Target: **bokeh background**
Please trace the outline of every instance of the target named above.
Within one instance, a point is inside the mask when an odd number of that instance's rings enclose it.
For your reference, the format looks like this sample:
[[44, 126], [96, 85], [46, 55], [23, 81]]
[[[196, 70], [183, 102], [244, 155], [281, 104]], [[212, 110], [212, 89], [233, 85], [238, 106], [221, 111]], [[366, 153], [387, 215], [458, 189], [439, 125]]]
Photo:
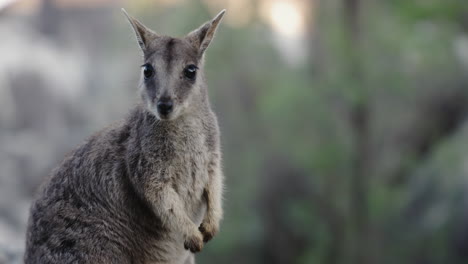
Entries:
[[121, 6], [158, 33], [182, 36], [212, 17], [225, 7], [229, 11], [206, 55], [206, 70], [211, 99], [220, 120], [226, 179], [225, 216], [220, 234], [197, 257], [199, 263], [258, 263], [347, 264], [400, 263], [405, 264], [468, 263], [468, 1], [464, 0], [165, 0], [140, 1], [80, 0], [0, 0], [0, 263], [21, 263], [29, 205], [39, 184], [70, 150], [93, 132], [122, 117], [138, 100], [136, 89], [140, 73], [141, 56], [131, 29], [120, 10]]

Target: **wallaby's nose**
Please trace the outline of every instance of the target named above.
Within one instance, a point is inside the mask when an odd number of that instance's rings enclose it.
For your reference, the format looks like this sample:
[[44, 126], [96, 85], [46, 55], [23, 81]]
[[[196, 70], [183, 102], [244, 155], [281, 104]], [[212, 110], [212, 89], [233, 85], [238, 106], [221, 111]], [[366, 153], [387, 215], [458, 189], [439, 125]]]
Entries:
[[168, 97], [163, 97], [159, 99], [157, 103], [157, 107], [158, 111], [161, 115], [166, 116], [172, 112], [173, 108], [173, 104], [172, 100]]

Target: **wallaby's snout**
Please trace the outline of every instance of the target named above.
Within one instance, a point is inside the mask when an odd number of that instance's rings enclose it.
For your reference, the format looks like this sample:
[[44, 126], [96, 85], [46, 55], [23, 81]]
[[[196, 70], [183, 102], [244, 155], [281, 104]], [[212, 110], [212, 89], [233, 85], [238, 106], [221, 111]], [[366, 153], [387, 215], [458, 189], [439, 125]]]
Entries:
[[157, 103], [157, 110], [159, 115], [161, 119], [165, 119], [166, 118], [172, 113], [173, 109], [173, 101], [170, 97], [166, 96], [160, 98]]

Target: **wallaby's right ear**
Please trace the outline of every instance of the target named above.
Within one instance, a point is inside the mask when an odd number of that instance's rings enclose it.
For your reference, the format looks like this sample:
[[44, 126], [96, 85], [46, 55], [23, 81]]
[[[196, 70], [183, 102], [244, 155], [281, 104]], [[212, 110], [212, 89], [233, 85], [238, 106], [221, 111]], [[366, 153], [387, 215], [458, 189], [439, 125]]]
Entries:
[[224, 8], [213, 20], [207, 22], [197, 29], [193, 31], [187, 35], [187, 40], [199, 50], [199, 55], [202, 56], [205, 50], [206, 50], [214, 36], [215, 32], [226, 11]]
[[137, 41], [139, 45], [144, 53], [147, 49], [147, 45], [149, 40], [154, 37], [159, 36], [156, 33], [145, 26], [140, 22], [136, 19], [132, 17], [128, 14], [124, 8], [121, 9], [121, 10], [127, 18], [133, 29], [135, 33]]

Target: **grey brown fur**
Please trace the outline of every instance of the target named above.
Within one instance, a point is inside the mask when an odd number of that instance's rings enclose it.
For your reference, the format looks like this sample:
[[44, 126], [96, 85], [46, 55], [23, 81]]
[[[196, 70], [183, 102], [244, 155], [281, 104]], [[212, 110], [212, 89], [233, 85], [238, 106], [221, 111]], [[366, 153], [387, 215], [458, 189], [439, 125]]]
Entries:
[[[221, 201], [222, 185], [221, 157], [217, 119], [210, 107], [203, 72], [203, 54], [211, 40], [225, 11], [182, 39], [158, 35], [127, 15], [144, 55], [144, 62], [153, 65], [156, 74], [150, 79], [142, 79], [140, 86], [142, 102], [130, 112], [127, 118], [91, 136], [85, 143], [69, 154], [44, 184], [38, 197], [31, 207], [27, 236], [25, 263], [194, 263], [194, 253], [201, 250], [204, 244], [217, 233], [222, 215]], [[168, 116], [161, 116], [156, 103], [163, 97], [171, 98], [174, 104], [173, 110]], [[191, 63], [199, 68], [195, 80], [184, 78], [184, 67]]]

